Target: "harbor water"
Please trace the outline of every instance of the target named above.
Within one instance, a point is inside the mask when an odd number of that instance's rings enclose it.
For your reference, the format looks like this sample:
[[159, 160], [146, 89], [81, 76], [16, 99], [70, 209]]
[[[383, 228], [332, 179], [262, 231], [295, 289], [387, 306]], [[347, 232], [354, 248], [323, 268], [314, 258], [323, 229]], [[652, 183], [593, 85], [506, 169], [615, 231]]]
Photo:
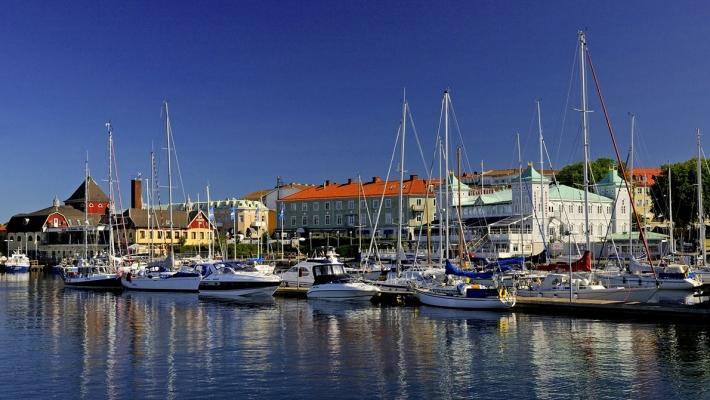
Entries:
[[408, 306], [404, 307], [322, 302], [287, 298], [235, 301], [211, 300], [194, 294], [104, 293], [65, 289], [59, 277], [34, 273], [21, 275], [0, 274], [0, 364], [4, 381], [0, 390], [0, 398], [69, 398], [82, 399], [175, 398], [355, 398], [499, 398], [503, 399], [618, 398], [681, 398], [710, 399], [710, 327], [703, 322], [687, 322], [606, 320], [509, 312], [479, 312]]

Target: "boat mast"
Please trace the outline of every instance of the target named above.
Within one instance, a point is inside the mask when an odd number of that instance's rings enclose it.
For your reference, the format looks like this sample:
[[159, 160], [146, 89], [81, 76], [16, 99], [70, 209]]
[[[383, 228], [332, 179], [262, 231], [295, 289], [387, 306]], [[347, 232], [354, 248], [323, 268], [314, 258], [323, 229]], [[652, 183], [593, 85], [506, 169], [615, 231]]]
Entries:
[[673, 255], [675, 252], [674, 235], [673, 228], [673, 224], [672, 201], [672, 188], [671, 190], [672, 184], [672, 170], [670, 161], [668, 161], [668, 192], [669, 206], [668, 204], [669, 210], [669, 237], [670, 241], [669, 252]]
[[169, 221], [170, 243], [169, 242], [170, 252], [169, 256], [171, 261], [174, 259], [173, 238], [174, 231], [173, 220], [173, 208], [172, 185], [171, 153], [171, 129], [169, 115], [169, 110], [167, 101], [164, 101], [164, 105], [166, 114], [166, 125], [167, 147], [167, 157], [168, 179], [169, 212]]
[[212, 221], [213, 215], [211, 206], [210, 191], [209, 183], [206, 187], [207, 203], [208, 227], [209, 225], [208, 242], [208, 259], [211, 260], [213, 259], [213, 236]]
[[88, 223], [89, 225], [88, 216], [88, 208], [89, 186], [89, 178], [88, 155], [88, 151], [87, 151], [85, 163], [85, 178], [84, 187], [85, 191], [84, 196], [84, 259], [88, 261]]
[[445, 173], [445, 218], [445, 258], [448, 259], [449, 257], [450, 240], [449, 221], [450, 201], [449, 194], [449, 170], [448, 157], [449, 145], [448, 140], [449, 132], [449, 119], [448, 115], [449, 111], [449, 94], [447, 89], [444, 93], [445, 110], [444, 125], [445, 123], [444, 146], [443, 150]]
[[357, 223], [358, 231], [358, 252], [362, 258], [362, 229], [361, 206], [361, 200], [362, 182], [361, 177], [362, 176], [358, 175], [358, 219]]
[[399, 204], [398, 227], [397, 241], [396, 270], [397, 276], [399, 276], [401, 271], [401, 253], [403, 252], [402, 239], [402, 222], [404, 217], [403, 206], [403, 196], [404, 174], [404, 154], [405, 148], [406, 126], [407, 109], [406, 94], [406, 88], [403, 92], [402, 119], [401, 125], [402, 131], [400, 146], [400, 173], [399, 196]]
[[589, 185], [589, 140], [588, 136], [587, 105], [587, 96], [585, 58], [586, 50], [586, 37], [584, 31], [578, 32], [579, 48], [580, 71], [581, 87], [581, 107], [580, 111], [582, 115], [582, 125], [584, 145], [584, 161], [583, 168], [584, 190], [584, 227], [586, 242], [586, 250], [591, 251], [589, 231], [589, 209], [588, 205]]
[[522, 183], [522, 163], [520, 143], [520, 137], [519, 133], [516, 133], [516, 138], [518, 157], [518, 162], [519, 166], [518, 170], [519, 198], [519, 214], [520, 218], [519, 229], [519, 248], [520, 254], [524, 256], [523, 237], [523, 199], [522, 190], [523, 192]]
[[544, 196], [544, 159], [543, 152], [544, 142], [541, 118], [541, 113], [540, 100], [535, 101], [537, 105], [538, 129], [539, 134], [540, 176], [540, 201], [542, 220], [542, 242], [546, 256], [547, 255], [546, 234], [547, 233], [546, 226], [546, 206]]
[[460, 263], [463, 263], [465, 256], [465, 237], [462, 220], [461, 190], [461, 146], [457, 146], [457, 193], [458, 197], [457, 202], [457, 213], [459, 229], [459, 240], [458, 240]]
[[699, 232], [699, 245], [701, 249], [702, 259], [701, 265], [705, 265], [707, 261], [707, 256], [705, 244], [705, 227], [704, 218], [703, 201], [702, 168], [701, 160], [702, 154], [700, 130], [699, 127], [696, 131], [697, 141], [697, 183], [698, 214]]
[[[631, 117], [631, 127], [630, 150], [630, 161], [628, 177], [629, 181], [630, 191], [630, 196], [629, 198], [631, 203], [634, 203], [633, 172], [634, 174], [634, 139], [635, 117], [634, 113], [629, 113]], [[633, 258], [633, 238], [632, 234], [633, 228], [634, 214], [633, 212], [634, 208], [630, 206], [629, 223], [629, 259]], [[640, 231], [641, 226], [637, 227]]]
[[112, 221], [114, 208], [114, 196], [112, 175], [113, 173], [112, 165], [113, 155], [113, 150], [112, 127], [109, 121], [106, 125], [108, 132], [108, 145], [109, 159], [108, 157], [109, 165], [109, 175], [108, 179], [109, 189], [108, 221], [109, 258], [109, 264], [113, 266], [114, 264], [114, 259], [115, 251], [113, 233], [113, 225]]
[[[152, 210], [151, 203], [154, 205], [155, 204], [157, 181], [156, 182], [157, 175], [155, 159], [155, 154], [152, 149], [150, 154], [151, 158], [151, 167], [150, 194], [150, 198], [148, 202], [148, 208], [147, 215], [148, 213], [149, 235], [150, 242], [149, 249], [149, 255], [151, 262], [154, 256], [155, 245], [154, 240], [154, 233], [151, 229], [155, 228], [157, 223], [157, 219], [155, 214], [155, 210]], [[155, 224], [150, 222], [155, 218]]]

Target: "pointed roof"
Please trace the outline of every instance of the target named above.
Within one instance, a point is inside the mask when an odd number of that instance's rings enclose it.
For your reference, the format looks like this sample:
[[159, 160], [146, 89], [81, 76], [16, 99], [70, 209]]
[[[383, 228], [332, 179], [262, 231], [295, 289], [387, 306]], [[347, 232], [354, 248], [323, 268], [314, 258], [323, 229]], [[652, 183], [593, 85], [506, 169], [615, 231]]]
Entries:
[[604, 178], [597, 183], [597, 186], [612, 186], [619, 187], [625, 185], [624, 181], [618, 174], [616, 168], [611, 168], [604, 177]]
[[[88, 179], [89, 196], [88, 201], [91, 202], [104, 202], [108, 203], [109, 201], [108, 197], [103, 191], [90, 176]], [[83, 203], [85, 198], [86, 189], [85, 187], [87, 182], [83, 181], [81, 184], [68, 199], [65, 200], [65, 203]]]
[[466, 192], [470, 191], [470, 187], [464, 183], [463, 183], [458, 179], [454, 173], [450, 173], [450, 186], [451, 184], [450, 190], [454, 192], [461, 190], [462, 192]]
[[529, 164], [527, 168], [522, 172], [522, 181], [532, 181], [533, 183], [537, 182], [539, 183], [542, 177], [542, 182], [545, 183], [549, 183], [550, 179], [545, 176], [543, 178], [541, 174], [533, 168], [532, 164]]

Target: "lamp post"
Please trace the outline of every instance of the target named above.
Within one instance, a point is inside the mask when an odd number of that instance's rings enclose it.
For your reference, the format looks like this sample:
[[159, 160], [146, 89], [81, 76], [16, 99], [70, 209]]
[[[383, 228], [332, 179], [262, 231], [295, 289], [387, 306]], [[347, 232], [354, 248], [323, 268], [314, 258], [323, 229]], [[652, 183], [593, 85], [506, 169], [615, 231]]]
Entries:
[[312, 232], [309, 231], [308, 233], [309, 239], [309, 252], [312, 252]]
[[7, 239], [3, 240], [7, 243], [7, 252], [6, 256], [9, 257], [10, 255], [10, 242], [14, 242], [13, 241], [12, 239]]

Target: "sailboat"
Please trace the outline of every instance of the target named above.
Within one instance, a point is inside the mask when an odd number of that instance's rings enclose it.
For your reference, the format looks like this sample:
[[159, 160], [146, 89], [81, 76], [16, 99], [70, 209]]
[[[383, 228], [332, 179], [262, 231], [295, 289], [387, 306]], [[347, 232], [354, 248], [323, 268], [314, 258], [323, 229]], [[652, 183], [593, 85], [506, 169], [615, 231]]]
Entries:
[[168, 257], [161, 262], [147, 266], [136, 274], [130, 272], [124, 275], [121, 279], [121, 283], [124, 288], [131, 290], [154, 291], [173, 291], [194, 292], [198, 292], [201, 279], [201, 275], [193, 270], [184, 270], [176, 271], [173, 269], [174, 261], [174, 254], [173, 243], [174, 239], [173, 218], [173, 213], [171, 152], [172, 136], [169, 114], [168, 103], [164, 101], [164, 108], [166, 119], [166, 131], [167, 151], [169, 207], [169, 233], [171, 240]]
[[114, 265], [113, 227], [111, 222], [114, 202], [112, 186], [113, 186], [112, 177], [112, 149], [113, 145], [112, 130], [111, 124], [107, 123], [109, 146], [109, 204], [108, 209], [109, 231], [109, 265], [104, 265], [97, 259], [88, 260], [88, 242], [87, 238], [89, 186], [89, 178], [88, 161], [85, 164], [84, 199], [84, 257], [78, 259], [76, 267], [68, 267], [64, 268], [62, 276], [65, 287], [79, 289], [108, 290], [119, 290], [122, 288], [118, 274], [116, 272]]

